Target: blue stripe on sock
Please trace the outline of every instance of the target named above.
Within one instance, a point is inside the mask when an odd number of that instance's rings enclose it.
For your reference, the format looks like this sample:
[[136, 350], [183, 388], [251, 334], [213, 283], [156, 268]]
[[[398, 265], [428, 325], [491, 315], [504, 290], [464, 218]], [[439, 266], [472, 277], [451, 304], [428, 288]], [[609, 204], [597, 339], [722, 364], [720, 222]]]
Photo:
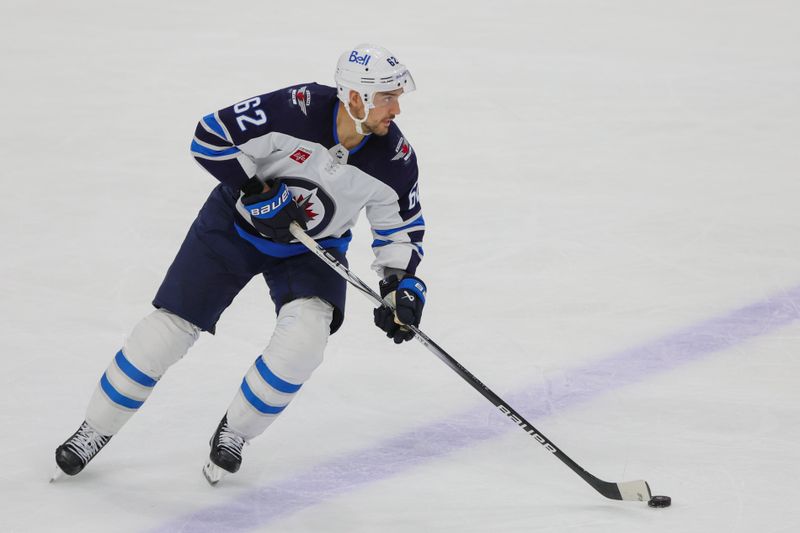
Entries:
[[102, 389], [109, 398], [110, 400], [119, 405], [131, 409], [137, 409], [142, 406], [144, 402], [132, 399], [118, 392], [109, 381], [105, 373], [101, 376], [100, 384]]
[[153, 387], [156, 385], [157, 381], [136, 368], [125, 356], [121, 350], [116, 354], [115, 361], [117, 365], [123, 373], [135, 382], [146, 387]]
[[250, 404], [260, 412], [264, 414], [277, 414], [283, 411], [286, 406], [275, 407], [267, 404], [257, 397], [250, 388], [245, 378], [240, 386], [244, 396]]
[[264, 381], [279, 392], [288, 393], [295, 393], [301, 388], [302, 384], [293, 384], [282, 379], [277, 376], [271, 371], [263, 360], [261, 356], [256, 359], [255, 364], [256, 368]]

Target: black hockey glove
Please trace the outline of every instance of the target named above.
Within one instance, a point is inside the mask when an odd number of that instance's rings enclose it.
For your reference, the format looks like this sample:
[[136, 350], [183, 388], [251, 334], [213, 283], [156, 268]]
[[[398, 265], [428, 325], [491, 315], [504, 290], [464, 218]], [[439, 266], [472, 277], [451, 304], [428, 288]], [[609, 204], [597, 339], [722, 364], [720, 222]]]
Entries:
[[287, 243], [294, 239], [289, 230], [290, 225], [294, 220], [305, 230], [308, 219], [303, 205], [298, 205], [294, 200], [291, 192], [286, 185], [277, 179], [267, 181], [268, 190], [263, 192], [264, 186], [258, 178], [252, 177], [242, 188], [242, 203], [249, 213], [252, 224], [262, 235], [276, 242]]
[[426, 286], [419, 278], [412, 276], [406, 276], [400, 281], [396, 275], [391, 275], [380, 282], [380, 292], [382, 297], [395, 304], [395, 311], [385, 305], [374, 309], [374, 320], [376, 325], [398, 344], [410, 340], [414, 337], [414, 333], [403, 325], [419, 326], [426, 297]]

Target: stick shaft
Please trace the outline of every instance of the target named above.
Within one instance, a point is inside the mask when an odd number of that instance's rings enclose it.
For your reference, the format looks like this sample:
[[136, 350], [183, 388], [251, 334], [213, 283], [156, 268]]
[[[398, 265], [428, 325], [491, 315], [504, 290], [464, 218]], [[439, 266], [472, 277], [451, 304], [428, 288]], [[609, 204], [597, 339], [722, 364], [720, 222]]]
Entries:
[[[614, 483], [601, 480], [584, 469], [562, 451], [520, 414], [417, 327], [411, 325], [407, 327], [415, 333], [415, 338], [509, 418], [601, 494], [609, 499], [646, 501], [650, 499], [649, 487], [645, 481], [636, 481], [621, 483]], [[383, 300], [381, 296], [331, 254], [324, 249], [297, 224], [293, 222], [289, 231], [302, 243], [369, 299], [376, 306], [384, 305], [393, 308], [390, 302]]]

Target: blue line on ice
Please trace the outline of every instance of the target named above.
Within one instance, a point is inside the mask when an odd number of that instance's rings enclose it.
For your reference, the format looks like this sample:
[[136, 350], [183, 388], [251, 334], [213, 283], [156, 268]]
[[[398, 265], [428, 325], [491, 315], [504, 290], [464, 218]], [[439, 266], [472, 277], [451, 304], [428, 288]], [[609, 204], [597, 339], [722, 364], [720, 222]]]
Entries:
[[[341, 494], [407, 471], [425, 462], [500, 435], [515, 428], [512, 422], [487, 424], [487, 409], [470, 410], [424, 426], [378, 443], [374, 446], [318, 464], [289, 478], [247, 491], [228, 501], [175, 518], [155, 528], [153, 532], [189, 531], [196, 532], [244, 531], [263, 526]], [[612, 354], [587, 365], [570, 370], [548, 381], [547, 385], [500, 396], [531, 421], [591, 399], [611, 390], [617, 389], [771, 332], [800, 318], [800, 286], [731, 312], [703, 321], [647, 343]]]

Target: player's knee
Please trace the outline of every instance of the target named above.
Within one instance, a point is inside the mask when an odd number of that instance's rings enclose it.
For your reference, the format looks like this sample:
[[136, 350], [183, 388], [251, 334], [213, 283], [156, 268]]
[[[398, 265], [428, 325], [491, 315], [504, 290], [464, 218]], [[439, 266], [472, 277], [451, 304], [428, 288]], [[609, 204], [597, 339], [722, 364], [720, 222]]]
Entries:
[[293, 383], [301, 384], [307, 380], [315, 369], [322, 363], [324, 350], [330, 333], [330, 325], [333, 315], [333, 307], [327, 302], [319, 298], [305, 298], [292, 301], [284, 305], [279, 314], [275, 331], [263, 357], [268, 366], [281, 377]]
[[182, 318], [164, 309], [157, 309], [139, 322], [134, 328], [130, 336], [126, 340], [122, 350], [125, 356], [137, 369], [154, 378], [162, 376], [169, 367], [183, 357], [199, 336], [199, 328]]

